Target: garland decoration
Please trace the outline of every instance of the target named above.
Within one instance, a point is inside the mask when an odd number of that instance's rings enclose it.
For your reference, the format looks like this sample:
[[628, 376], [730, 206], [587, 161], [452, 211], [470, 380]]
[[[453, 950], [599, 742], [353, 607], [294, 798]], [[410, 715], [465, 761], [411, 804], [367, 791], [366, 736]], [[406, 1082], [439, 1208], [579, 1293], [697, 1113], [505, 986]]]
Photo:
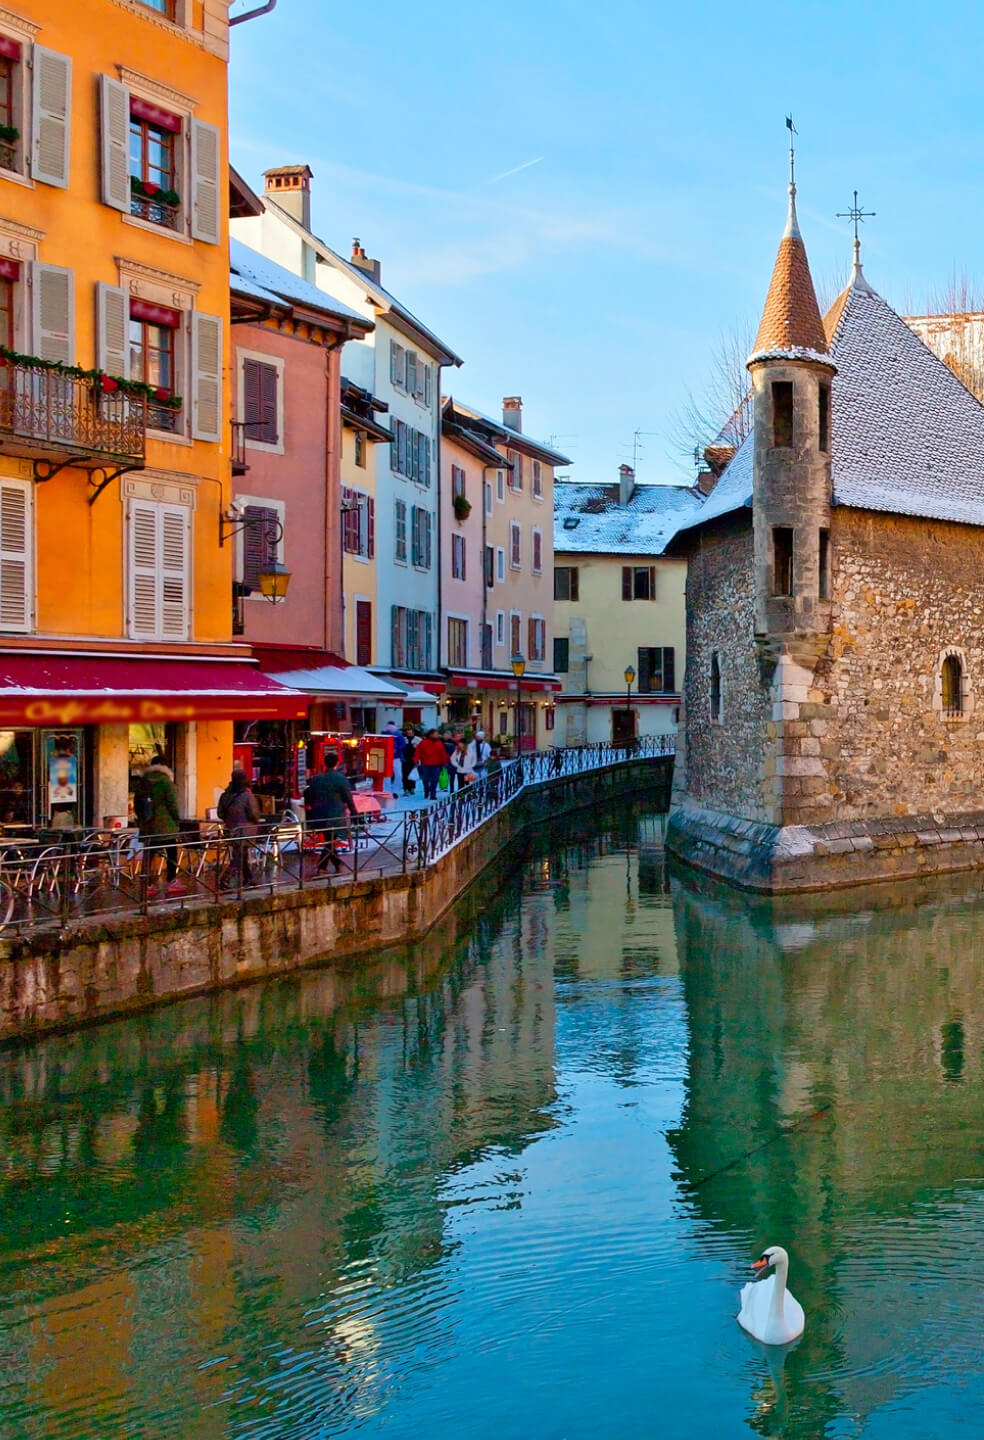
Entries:
[[11, 144], [15, 143], [20, 137], [20, 130], [15, 126], [7, 124], [0, 124], [0, 142]]
[[130, 180], [131, 192], [138, 197], [171, 208], [176, 208], [180, 203], [180, 196], [175, 190], [163, 188], [154, 181], [145, 181], [135, 176], [131, 176]]
[[84, 380], [90, 382], [95, 390], [103, 394], [121, 393], [175, 411], [182, 410], [182, 397], [169, 393], [165, 388], [110, 375], [98, 369], [87, 369], [16, 352], [0, 344], [0, 367], [12, 366], [30, 369], [51, 371], [70, 379]]

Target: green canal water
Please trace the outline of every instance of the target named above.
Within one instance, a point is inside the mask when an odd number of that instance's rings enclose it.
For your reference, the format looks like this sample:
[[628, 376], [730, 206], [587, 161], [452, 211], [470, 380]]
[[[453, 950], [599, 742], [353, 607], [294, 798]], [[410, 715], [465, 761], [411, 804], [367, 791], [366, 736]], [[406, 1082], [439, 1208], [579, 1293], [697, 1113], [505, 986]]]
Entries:
[[[631, 814], [575, 844], [562, 837], [494, 891], [490, 885], [414, 954], [394, 953], [359, 975], [312, 972], [0, 1055], [0, 1438], [233, 1437], [249, 1440], [350, 1436], [396, 1440], [585, 1440], [589, 1437], [928, 1437], [980, 1434], [984, 1423], [984, 1093], [984, 901], [980, 879], [770, 907], [665, 874], [658, 817]], [[790, 1286], [807, 1311], [806, 1334], [788, 1351], [767, 1351], [738, 1329], [736, 1295], [751, 1259], [772, 1242], [791, 1251]]]

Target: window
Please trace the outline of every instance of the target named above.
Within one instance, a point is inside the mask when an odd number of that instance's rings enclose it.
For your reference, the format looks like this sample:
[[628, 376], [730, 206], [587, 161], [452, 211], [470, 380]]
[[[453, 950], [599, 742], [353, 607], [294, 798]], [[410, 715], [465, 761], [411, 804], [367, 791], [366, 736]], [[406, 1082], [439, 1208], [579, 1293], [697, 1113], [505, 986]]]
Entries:
[[503, 583], [505, 579], [505, 550], [501, 547], [496, 547], [496, 578], [498, 583]]
[[32, 628], [33, 596], [33, 575], [32, 488], [30, 484], [5, 479], [0, 482], [0, 631], [28, 633]]
[[507, 450], [507, 459], [511, 468], [509, 472], [509, 488], [516, 490], [522, 490], [522, 457], [517, 451]]
[[484, 503], [486, 515], [491, 515], [493, 508], [493, 492], [491, 484], [487, 480], [484, 484]]
[[407, 507], [405, 502], [401, 500], [395, 500], [395, 559], [406, 564], [407, 558]]
[[180, 229], [181, 213], [177, 188], [176, 153], [182, 130], [182, 118], [134, 96], [130, 96], [129, 152], [130, 213], [142, 219], [169, 229]]
[[494, 548], [490, 545], [486, 545], [484, 554], [485, 558], [485, 584], [487, 589], [493, 588], [495, 583], [494, 562]]
[[514, 521], [510, 523], [510, 568], [515, 569], [519, 569], [521, 565], [521, 532], [520, 525]]
[[0, 260], [0, 343], [7, 348], [16, 350], [15, 340], [16, 336], [15, 325], [15, 288], [16, 278], [19, 273], [19, 264], [15, 261]]
[[246, 442], [277, 447], [280, 440], [280, 420], [279, 413], [280, 377], [276, 365], [249, 358], [243, 360], [243, 418]]
[[361, 666], [370, 665], [372, 661], [372, 603], [367, 600], [357, 599], [355, 603], [355, 663]]
[[354, 459], [355, 465], [359, 468], [366, 468], [367, 458], [367, 438], [365, 432], [357, 429], [354, 433]]
[[830, 531], [822, 527], [819, 532], [818, 583], [819, 598], [826, 600], [830, 598]]
[[504, 473], [502, 469], [496, 471], [496, 498], [499, 503], [503, 503], [505, 498], [504, 481]]
[[451, 469], [452, 485], [452, 498], [465, 497], [466, 493], [466, 473], [463, 467], [452, 465]]
[[451, 538], [452, 544], [451, 548], [452, 578], [464, 581], [466, 577], [466, 549], [464, 536], [454, 532]]
[[392, 383], [399, 388], [405, 388], [406, 380], [406, 350], [392, 339], [390, 345], [390, 378]]
[[142, 0], [142, 3], [169, 19], [174, 20], [175, 0]]
[[773, 596], [791, 596], [793, 592], [793, 530], [789, 527], [773, 527]]
[[500, 646], [505, 643], [505, 612], [501, 610], [496, 612], [495, 623], [496, 644]]
[[829, 413], [830, 391], [829, 385], [821, 383], [818, 390], [818, 447], [821, 452], [826, 452], [829, 447]]
[[464, 620], [448, 617], [448, 665], [452, 667], [465, 668], [468, 663], [468, 649], [467, 645], [468, 631], [468, 622]]
[[175, 393], [175, 359], [176, 335], [181, 323], [181, 312], [131, 298], [129, 308], [129, 341], [128, 378], [154, 387], [158, 397], [156, 402], [148, 402], [147, 418], [149, 427], [174, 433], [179, 427], [179, 412], [167, 403]]
[[544, 712], [544, 727], [547, 732], [555, 730], [556, 705], [550, 704]]
[[710, 717], [713, 723], [721, 723], [723, 716], [722, 685], [720, 661], [718, 651], [713, 651], [711, 655], [710, 672]]
[[558, 601], [577, 601], [579, 597], [579, 568], [575, 566], [560, 566], [554, 568], [554, 599]]
[[664, 693], [675, 693], [675, 654], [674, 647], [639, 647], [637, 653], [637, 686], [639, 694]]
[[429, 512], [420, 507], [413, 506], [411, 510], [411, 561], [414, 566], [423, 569], [430, 569], [432, 561], [431, 546], [431, 517]]
[[485, 623], [482, 627], [481, 654], [481, 665], [483, 669], [491, 669], [493, 664], [493, 628], [491, 624]]
[[510, 613], [510, 654], [514, 655], [521, 650], [521, 614], [514, 611]]
[[949, 653], [943, 660], [941, 671], [941, 689], [942, 709], [944, 718], [955, 718], [963, 714], [963, 667], [959, 656]]
[[773, 422], [773, 448], [790, 448], [793, 444], [793, 383], [788, 381], [772, 382]]
[[342, 493], [343, 548], [345, 552], [366, 559], [375, 558], [375, 503], [373, 498], [362, 492], [344, 487]]
[[21, 65], [22, 51], [20, 43], [5, 35], [0, 35], [0, 120], [5, 138], [0, 139], [0, 167], [19, 174], [23, 169], [23, 145], [20, 130], [21, 124], [20, 89], [23, 73]]
[[391, 468], [394, 472], [428, 487], [431, 483], [431, 442], [429, 436], [407, 425], [399, 419], [393, 422], [393, 438], [390, 445], [391, 455]]
[[564, 674], [569, 673], [569, 658], [570, 642], [568, 637], [555, 637], [553, 644], [553, 670], [555, 674]]
[[131, 638], [186, 640], [189, 632], [189, 590], [190, 512], [183, 507], [130, 498], [128, 502], [127, 529], [128, 633]]
[[542, 533], [538, 528], [534, 528], [532, 532], [532, 569], [533, 573], [538, 574], [542, 573]]
[[242, 529], [242, 583], [252, 591], [259, 591], [259, 574], [265, 569], [278, 561], [280, 526], [279, 514], [275, 508], [258, 505], [247, 505], [244, 512], [245, 523]]
[[534, 498], [542, 498], [543, 491], [542, 486], [542, 471], [541, 462], [537, 460], [532, 460], [532, 493]]
[[544, 661], [545, 656], [545, 622], [541, 617], [531, 616], [528, 623], [528, 659], [535, 663]]
[[621, 571], [622, 579], [622, 600], [655, 600], [656, 596], [655, 566], [645, 566], [641, 567], [623, 566]]
[[398, 606], [392, 606], [392, 663], [394, 667], [427, 670], [432, 667], [432, 637], [433, 617], [429, 612], [409, 609]]

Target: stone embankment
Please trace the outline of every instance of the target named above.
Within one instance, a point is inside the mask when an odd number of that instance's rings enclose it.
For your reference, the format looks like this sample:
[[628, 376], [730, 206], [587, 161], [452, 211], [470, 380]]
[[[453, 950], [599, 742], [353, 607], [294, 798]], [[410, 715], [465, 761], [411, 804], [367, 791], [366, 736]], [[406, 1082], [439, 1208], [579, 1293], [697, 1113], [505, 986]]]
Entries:
[[492, 862], [522, 859], [524, 834], [561, 816], [626, 797], [650, 793], [663, 809], [668, 805], [673, 759], [668, 756], [630, 759], [527, 787], [429, 867], [340, 886], [322, 885], [188, 909], [114, 918], [0, 943], [0, 1042], [21, 1040], [296, 969], [364, 955], [423, 936]]

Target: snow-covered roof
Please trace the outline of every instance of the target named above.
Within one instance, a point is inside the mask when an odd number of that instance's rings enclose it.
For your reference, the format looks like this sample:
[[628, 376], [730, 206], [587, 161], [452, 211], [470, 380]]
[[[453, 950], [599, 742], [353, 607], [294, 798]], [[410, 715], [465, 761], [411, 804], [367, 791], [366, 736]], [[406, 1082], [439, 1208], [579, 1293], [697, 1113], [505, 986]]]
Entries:
[[[859, 268], [845, 294], [836, 301], [831, 314], [838, 316], [830, 353], [837, 370], [832, 382], [831, 457], [833, 500], [838, 505], [984, 526], [984, 408], [953, 373], [867, 283]], [[680, 532], [751, 504], [753, 472], [753, 435], [748, 436], [697, 515], [685, 515], [677, 528]]]
[[231, 286], [235, 292], [270, 301], [283, 300], [292, 301], [341, 319], [355, 322], [367, 332], [373, 328], [371, 321], [329, 295], [324, 291], [275, 263], [234, 237], [230, 237], [230, 254]]
[[619, 505], [619, 488], [617, 484], [589, 484], [574, 482], [554, 482], [554, 553], [599, 553], [633, 555], [660, 555], [682, 521], [701, 511], [700, 501], [692, 490], [682, 486], [638, 485], [627, 505]]

